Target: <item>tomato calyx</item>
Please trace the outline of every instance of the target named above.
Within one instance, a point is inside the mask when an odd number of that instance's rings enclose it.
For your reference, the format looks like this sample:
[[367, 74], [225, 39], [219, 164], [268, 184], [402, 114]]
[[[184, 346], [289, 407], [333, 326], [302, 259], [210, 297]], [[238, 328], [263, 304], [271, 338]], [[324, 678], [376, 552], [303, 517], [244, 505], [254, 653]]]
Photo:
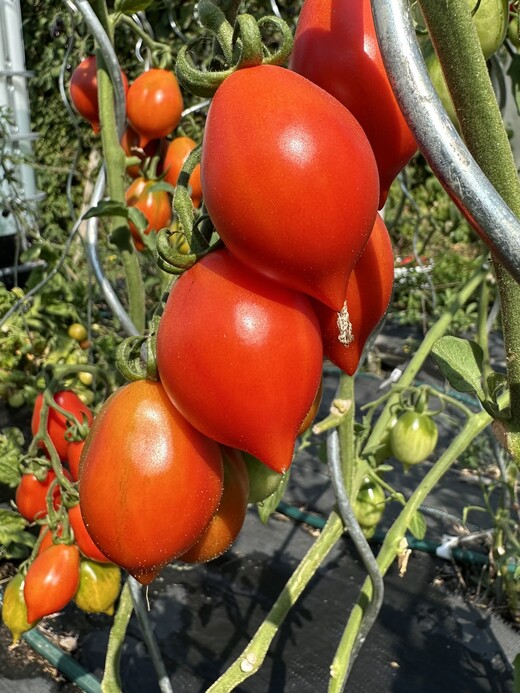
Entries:
[[[223, 58], [227, 67], [216, 71], [199, 68], [194, 62], [192, 57], [199, 45], [207, 45], [207, 36], [199, 37], [182, 46], [178, 53], [176, 65], [176, 73], [181, 84], [194, 95], [205, 97], [211, 97], [226, 78], [236, 70], [263, 64], [283, 65], [289, 58], [293, 44], [292, 32], [287, 24], [278, 16], [266, 16], [257, 21], [252, 15], [244, 14], [237, 16], [235, 27], [233, 27], [233, 18], [227, 17], [217, 5], [209, 0], [198, 4], [199, 21], [210, 35], [217, 40], [220, 51], [219, 66]], [[262, 28], [268, 24], [273, 25], [281, 37], [278, 45], [273, 51], [265, 45], [262, 39]]]

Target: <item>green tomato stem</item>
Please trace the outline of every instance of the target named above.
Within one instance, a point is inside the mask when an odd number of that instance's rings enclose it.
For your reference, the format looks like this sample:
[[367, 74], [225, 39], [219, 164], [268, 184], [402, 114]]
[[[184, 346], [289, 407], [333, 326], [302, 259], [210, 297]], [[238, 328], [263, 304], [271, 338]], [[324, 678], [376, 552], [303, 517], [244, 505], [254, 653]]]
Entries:
[[[449, 447], [437, 461], [423, 479], [410, 498], [388, 532], [377, 557], [377, 562], [381, 575], [385, 574], [397, 556], [407, 549], [405, 534], [414, 514], [434, 487], [476, 436], [488, 426], [492, 419], [486, 411], [474, 415], [468, 420], [458, 436], [452, 442]], [[350, 664], [351, 656], [367, 605], [373, 597], [372, 581], [367, 577], [357, 602], [353, 609], [331, 666], [331, 676], [328, 689], [329, 693], [339, 693], [343, 690]], [[505, 394], [498, 400], [502, 405], [506, 404], [509, 395]]]
[[226, 693], [235, 689], [238, 685], [258, 671], [262, 664], [273, 639], [288, 613], [297, 601], [306, 586], [316, 571], [343, 533], [343, 523], [338, 514], [332, 511], [320, 535], [309, 550], [286, 584], [270, 611], [244, 651], [217, 681], [208, 689], [206, 693]]
[[101, 689], [103, 693], [122, 693], [119, 671], [121, 651], [127, 628], [133, 609], [133, 603], [129, 584], [127, 580], [122, 590], [119, 601], [119, 605], [115, 615], [113, 624], [110, 632], [106, 657], [103, 679], [101, 683]]
[[356, 467], [355, 440], [354, 430], [355, 412], [355, 378], [342, 373], [340, 377], [339, 386], [337, 396], [338, 399], [351, 402], [351, 404], [338, 426], [338, 430], [340, 454], [340, 465], [347, 495], [352, 503], [354, 499], [353, 494], [355, 485]]
[[[494, 93], [469, 7], [465, 0], [419, 0], [420, 5], [456, 111], [462, 135], [470, 152], [498, 192], [516, 215], [520, 217], [520, 182], [508, 138]], [[506, 355], [507, 374], [511, 399], [511, 419], [507, 423], [509, 449], [520, 469], [520, 315], [518, 308], [520, 301], [520, 286], [496, 259], [494, 263], [501, 300], [502, 323]]]

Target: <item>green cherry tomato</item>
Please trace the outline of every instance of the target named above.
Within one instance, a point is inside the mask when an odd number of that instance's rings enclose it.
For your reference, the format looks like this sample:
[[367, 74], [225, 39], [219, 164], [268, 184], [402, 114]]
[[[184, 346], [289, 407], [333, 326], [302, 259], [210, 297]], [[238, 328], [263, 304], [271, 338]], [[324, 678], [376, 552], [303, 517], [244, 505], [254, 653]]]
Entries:
[[390, 432], [390, 445], [394, 457], [407, 467], [423, 462], [433, 451], [436, 447], [438, 436], [437, 426], [431, 416], [426, 413], [419, 413], [411, 410], [403, 413]]
[[366, 537], [369, 538], [373, 536], [375, 529], [381, 518], [384, 512], [385, 506], [385, 494], [383, 488], [366, 476], [357, 495], [353, 505], [354, 513]]

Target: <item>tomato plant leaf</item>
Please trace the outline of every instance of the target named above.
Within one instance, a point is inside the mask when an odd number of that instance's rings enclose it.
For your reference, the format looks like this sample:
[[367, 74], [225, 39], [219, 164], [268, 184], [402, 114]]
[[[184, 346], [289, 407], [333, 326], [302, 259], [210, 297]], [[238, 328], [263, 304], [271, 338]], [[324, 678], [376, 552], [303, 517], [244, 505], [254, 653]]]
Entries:
[[5, 509], [0, 509], [0, 559], [21, 559], [27, 557], [35, 542], [35, 536], [29, 532], [25, 531], [27, 521], [20, 515], [13, 511]]
[[426, 522], [423, 515], [418, 511], [416, 511], [413, 516], [411, 520], [408, 528], [411, 533], [416, 539], [420, 540], [424, 539], [426, 532], [427, 527]]
[[144, 231], [148, 225], [148, 221], [145, 215], [140, 210], [135, 207], [129, 207], [128, 210], [128, 218], [140, 232]]
[[438, 340], [432, 348], [432, 355], [437, 365], [452, 387], [459, 392], [475, 392], [480, 400], [485, 400], [486, 396], [481, 383], [483, 368], [483, 352], [481, 348], [476, 342], [452, 336], [445, 336]]
[[158, 181], [149, 187], [148, 192], [154, 192], [165, 191], [173, 195], [175, 191], [175, 186], [165, 181]]
[[263, 501], [257, 505], [259, 516], [262, 523], [267, 524], [269, 518], [272, 513], [275, 512], [278, 505], [284, 494], [290, 475], [288, 470], [284, 475], [275, 492], [269, 496]]
[[112, 200], [108, 199], [106, 200], [101, 200], [96, 206], [89, 209], [83, 216], [84, 220], [95, 217], [120, 217], [129, 218], [129, 209], [125, 204]]
[[133, 14], [145, 10], [151, 6], [154, 0], [115, 0], [114, 6], [115, 12], [121, 12], [127, 14]]
[[22, 448], [24, 441], [24, 437], [21, 431], [17, 428], [5, 428], [0, 436], [0, 483], [5, 484], [12, 488], [17, 486], [21, 478], [19, 463], [22, 452]]

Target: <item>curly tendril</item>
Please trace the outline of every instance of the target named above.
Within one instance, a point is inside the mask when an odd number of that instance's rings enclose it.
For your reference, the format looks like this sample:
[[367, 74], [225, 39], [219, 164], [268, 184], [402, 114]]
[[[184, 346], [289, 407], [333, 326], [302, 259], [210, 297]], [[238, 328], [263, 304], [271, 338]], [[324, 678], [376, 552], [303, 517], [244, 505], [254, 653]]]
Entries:
[[[198, 4], [199, 20], [208, 33], [189, 42], [180, 49], [177, 58], [175, 70], [180, 83], [193, 94], [204, 97], [211, 97], [225, 78], [238, 69], [256, 66], [262, 64], [281, 65], [288, 60], [293, 46], [293, 37], [290, 28], [279, 16], [267, 16], [257, 21], [252, 15], [246, 14], [238, 15], [234, 28], [222, 10], [211, 0], [201, 0]], [[203, 53], [203, 47], [207, 46], [208, 38], [213, 38], [213, 56], [205, 66], [196, 64], [196, 56]], [[269, 26], [279, 34], [275, 50], [271, 51], [264, 42], [263, 31]]]

